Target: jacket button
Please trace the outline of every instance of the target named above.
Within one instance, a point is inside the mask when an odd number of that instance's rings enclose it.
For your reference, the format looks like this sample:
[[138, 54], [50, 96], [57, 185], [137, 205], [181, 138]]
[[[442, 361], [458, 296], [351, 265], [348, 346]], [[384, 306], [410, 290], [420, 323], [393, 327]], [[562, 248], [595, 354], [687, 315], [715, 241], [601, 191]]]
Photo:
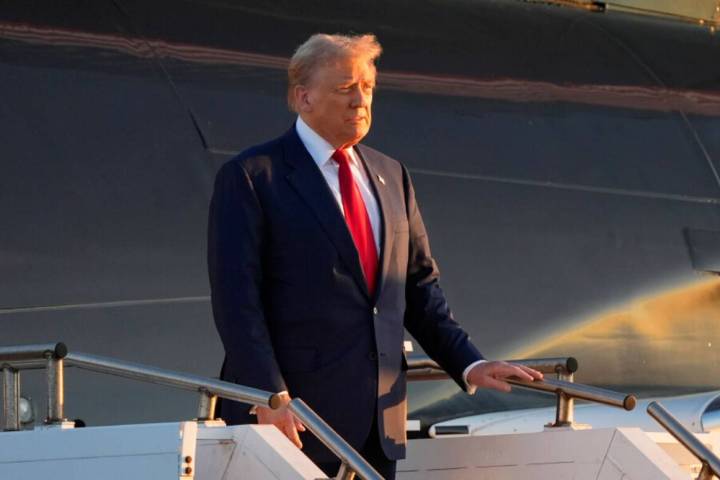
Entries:
[[373, 313], [374, 315], [378, 315], [379, 311], [377, 307], [373, 307]]
[[377, 355], [376, 352], [373, 351], [368, 354], [369, 359], [371, 360], [375, 360], [377, 359]]

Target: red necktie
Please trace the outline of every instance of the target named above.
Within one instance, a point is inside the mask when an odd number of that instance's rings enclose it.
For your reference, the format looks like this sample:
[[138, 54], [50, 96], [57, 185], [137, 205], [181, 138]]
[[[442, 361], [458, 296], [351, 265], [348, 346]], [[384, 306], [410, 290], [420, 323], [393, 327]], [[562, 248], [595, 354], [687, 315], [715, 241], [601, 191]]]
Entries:
[[378, 259], [376, 246], [370, 221], [362, 196], [353, 177], [350, 166], [350, 156], [346, 151], [339, 149], [333, 153], [332, 157], [339, 165], [339, 182], [345, 219], [358, 252], [370, 295], [373, 295], [375, 287]]

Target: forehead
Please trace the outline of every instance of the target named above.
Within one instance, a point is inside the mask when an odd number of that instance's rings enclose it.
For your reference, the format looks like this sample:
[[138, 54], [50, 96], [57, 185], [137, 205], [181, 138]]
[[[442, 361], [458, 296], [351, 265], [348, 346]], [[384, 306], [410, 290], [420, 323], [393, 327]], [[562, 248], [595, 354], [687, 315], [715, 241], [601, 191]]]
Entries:
[[375, 80], [376, 72], [375, 66], [365, 58], [345, 58], [320, 66], [316, 72], [316, 77], [322, 81], [327, 82], [342, 82], [351, 80], [355, 81], [364, 80]]

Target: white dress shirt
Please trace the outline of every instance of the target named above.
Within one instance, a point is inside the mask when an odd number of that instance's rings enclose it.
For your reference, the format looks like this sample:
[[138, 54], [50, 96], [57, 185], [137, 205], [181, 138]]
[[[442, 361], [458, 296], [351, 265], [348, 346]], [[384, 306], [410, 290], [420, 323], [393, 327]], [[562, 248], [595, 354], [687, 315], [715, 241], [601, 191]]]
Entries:
[[[339, 182], [339, 164], [331, 158], [335, 148], [309, 126], [298, 116], [295, 127], [301, 141], [317, 165], [332, 192], [341, 211], [344, 215]], [[365, 169], [353, 148], [348, 148], [344, 150], [349, 154], [351, 171], [355, 182], [362, 196], [369, 217], [379, 259], [381, 252], [380, 248], [381, 230], [380, 213], [378, 203], [374, 195]], [[468, 393], [473, 394], [477, 387], [467, 383], [467, 376], [472, 367], [487, 360], [480, 360], [469, 365], [463, 372], [463, 380], [468, 388]], [[255, 414], [256, 408], [252, 407], [250, 412]]]
[[479, 364], [483, 363], [488, 360], [479, 360], [472, 363], [465, 368], [462, 375], [463, 381], [467, 387], [467, 392], [469, 395], [473, 395], [478, 387], [474, 385], [469, 383], [468, 382], [467, 377], [472, 368]]
[[[296, 123], [296, 130], [302, 142], [319, 168], [332, 192], [343, 215], [344, 212], [339, 182], [339, 164], [331, 158], [335, 150], [331, 144], [317, 133], [302, 120], [299, 116]], [[368, 214], [379, 259], [380, 253], [381, 226], [379, 206], [375, 198], [365, 169], [353, 148], [348, 148], [344, 150], [350, 157], [350, 168], [355, 182], [360, 192]]]

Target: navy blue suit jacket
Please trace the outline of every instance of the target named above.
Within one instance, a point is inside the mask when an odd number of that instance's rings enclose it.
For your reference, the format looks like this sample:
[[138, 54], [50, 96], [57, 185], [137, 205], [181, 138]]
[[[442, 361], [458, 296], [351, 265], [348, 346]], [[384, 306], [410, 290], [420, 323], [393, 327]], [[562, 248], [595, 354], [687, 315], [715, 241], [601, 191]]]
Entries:
[[[208, 260], [214, 318], [226, 352], [221, 379], [274, 392], [285, 390], [303, 399], [355, 448], [362, 448], [376, 413], [384, 453], [391, 459], [405, 458], [406, 364], [403, 349], [404, 327], [426, 351], [463, 388], [462, 372], [471, 362], [484, 358], [453, 318], [438, 282], [438, 268], [433, 258], [408, 171], [401, 163], [361, 144], [354, 147], [365, 167], [381, 211], [382, 229], [379, 276], [375, 295], [369, 295], [359, 257], [341, 211], [320, 170], [300, 140], [293, 126], [286, 134], [267, 143], [247, 149], [223, 165], [217, 174], [209, 214], [208, 237]], [[246, 404], [224, 401], [218, 414], [229, 424], [254, 422]], [[315, 461], [333, 460], [332, 456], [309, 432], [303, 434], [304, 451]]]

